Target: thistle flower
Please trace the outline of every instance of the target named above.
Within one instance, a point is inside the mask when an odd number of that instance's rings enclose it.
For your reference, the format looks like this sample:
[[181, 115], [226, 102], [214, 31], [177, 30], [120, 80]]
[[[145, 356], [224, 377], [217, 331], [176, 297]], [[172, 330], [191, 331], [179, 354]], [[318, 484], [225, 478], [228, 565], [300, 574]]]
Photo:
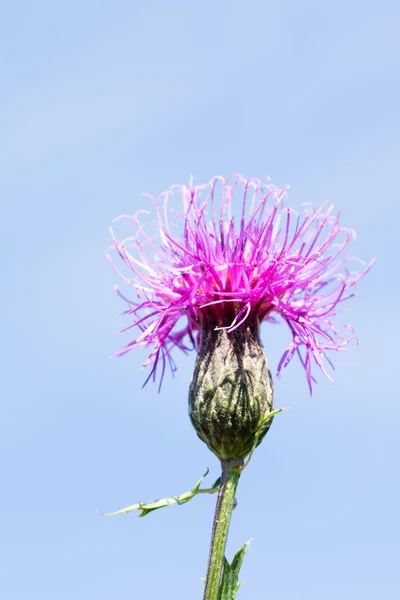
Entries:
[[[147, 381], [161, 368], [160, 385], [168, 362], [174, 372], [173, 351], [195, 349], [197, 354], [193, 377], [189, 389], [189, 415], [199, 437], [220, 460], [222, 469], [213, 526], [204, 599], [210, 600], [234, 593], [241, 561], [248, 545], [241, 547], [230, 566], [224, 554], [237, 484], [245, 463], [266, 434], [277, 411], [273, 410], [273, 383], [259, 335], [260, 323], [281, 320], [288, 326], [292, 337], [278, 364], [278, 374], [297, 355], [302, 365], [311, 392], [314, 379], [311, 367], [316, 366], [327, 375], [326, 364], [333, 366], [328, 355], [330, 351], [342, 351], [356, 338], [352, 327], [335, 320], [339, 305], [354, 295], [354, 288], [373, 263], [358, 272], [348, 269], [349, 262], [357, 260], [346, 255], [346, 247], [355, 235], [351, 230], [340, 225], [339, 218], [325, 202], [318, 210], [307, 203], [299, 213], [285, 206], [287, 188], [280, 189], [267, 182], [234, 175], [225, 180], [218, 176], [205, 185], [174, 186], [155, 199], [150, 197], [154, 213], [145, 226], [142, 222], [143, 209], [133, 216], [121, 215], [135, 224], [137, 234], [119, 243], [111, 230], [115, 249], [125, 265], [128, 274], [123, 273], [109, 255], [112, 266], [134, 290], [134, 298], [128, 298], [116, 289], [128, 306], [124, 313], [134, 319], [123, 331], [138, 326], [139, 336], [116, 354], [121, 355], [136, 347], [148, 349], [148, 357], [143, 366], [152, 365]], [[175, 203], [178, 195], [183, 203]]]
[[[152, 365], [151, 371], [145, 383], [151, 378], [156, 379], [157, 371], [161, 366], [160, 385], [168, 362], [174, 372], [173, 350], [199, 350], [201, 334], [210, 331], [224, 331], [228, 336], [250, 323], [285, 321], [293, 338], [278, 362], [277, 375], [297, 355], [304, 369], [311, 393], [314, 379], [312, 369], [313, 363], [327, 375], [326, 364], [333, 366], [327, 354], [331, 351], [342, 351], [356, 338], [352, 327], [335, 320], [339, 305], [354, 295], [354, 288], [372, 265], [364, 266], [360, 273], [349, 269], [347, 264], [358, 259], [346, 257], [345, 248], [355, 236], [353, 231], [340, 225], [339, 218], [326, 203], [317, 209], [307, 203], [299, 213], [284, 205], [288, 187], [280, 189], [268, 182], [235, 175], [225, 180], [216, 176], [208, 184], [195, 186], [191, 180], [189, 186], [175, 185], [155, 199], [149, 196], [155, 216], [147, 218], [146, 227], [142, 222], [143, 214], [152, 215], [146, 210], [138, 210], [134, 216], [122, 215], [118, 219], [131, 219], [137, 234], [118, 243], [111, 229], [115, 249], [130, 273], [124, 274], [108, 255], [111, 264], [124, 281], [134, 289], [134, 298], [128, 298], [117, 289], [117, 293], [129, 305], [123, 314], [133, 316], [133, 321], [122, 332], [137, 326], [142, 332], [116, 355], [123, 355], [136, 346], [149, 349], [148, 357], [143, 366]], [[176, 195], [181, 196], [181, 202], [176, 202]]]

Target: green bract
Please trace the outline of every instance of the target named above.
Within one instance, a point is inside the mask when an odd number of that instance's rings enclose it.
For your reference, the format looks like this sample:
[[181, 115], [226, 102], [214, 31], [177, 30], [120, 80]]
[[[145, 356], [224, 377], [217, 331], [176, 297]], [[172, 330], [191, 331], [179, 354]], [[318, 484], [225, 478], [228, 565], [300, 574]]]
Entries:
[[258, 323], [253, 320], [249, 320], [240, 327], [229, 333], [224, 329], [207, 328], [202, 331], [201, 343], [189, 392], [189, 412], [192, 423], [199, 437], [220, 460], [243, 459], [259, 444], [270, 427], [272, 419], [265, 420], [265, 416], [273, 411], [273, 394], [272, 379], [260, 340]]

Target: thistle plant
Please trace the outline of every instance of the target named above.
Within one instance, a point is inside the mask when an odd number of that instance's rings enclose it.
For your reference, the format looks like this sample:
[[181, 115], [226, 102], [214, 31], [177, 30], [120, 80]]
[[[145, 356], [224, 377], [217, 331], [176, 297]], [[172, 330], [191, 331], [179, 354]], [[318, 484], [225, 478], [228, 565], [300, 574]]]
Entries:
[[[150, 370], [145, 383], [158, 380], [160, 388], [168, 366], [175, 373], [174, 352], [193, 350], [198, 354], [189, 391], [189, 415], [196, 434], [221, 461], [221, 477], [209, 488], [201, 488], [203, 477], [190, 492], [162, 500], [134, 505], [111, 514], [141, 510], [141, 517], [161, 507], [186, 502], [198, 494], [218, 492], [204, 593], [205, 600], [227, 600], [236, 597], [240, 567], [248, 544], [241, 548], [230, 564], [225, 557], [225, 548], [238, 481], [252, 454], [270, 428], [274, 416], [284, 409], [274, 409], [273, 380], [260, 338], [260, 324], [281, 321], [289, 327], [292, 339], [278, 361], [277, 375], [297, 357], [304, 369], [305, 377], [311, 394], [317, 368], [330, 378], [332, 352], [346, 351], [357, 340], [353, 328], [337, 318], [341, 304], [353, 296], [358, 282], [367, 273], [372, 263], [356, 271], [349, 266], [363, 262], [347, 256], [346, 249], [355, 232], [340, 225], [339, 216], [326, 203], [317, 209], [307, 203], [297, 212], [287, 205], [287, 187], [281, 189], [267, 182], [235, 175], [225, 179], [217, 176], [205, 185], [174, 186], [156, 198], [149, 197], [153, 211], [139, 210], [134, 216], [124, 215], [118, 218], [131, 220], [135, 231], [133, 236], [119, 242], [112, 229], [114, 256], [108, 255], [109, 262], [132, 291], [126, 294], [115, 288], [127, 306], [123, 314], [132, 318], [123, 331], [138, 329], [138, 335], [116, 354], [121, 357], [135, 347], [147, 348], [147, 358], [143, 366]], [[276, 353], [275, 348], [268, 348], [268, 353]]]

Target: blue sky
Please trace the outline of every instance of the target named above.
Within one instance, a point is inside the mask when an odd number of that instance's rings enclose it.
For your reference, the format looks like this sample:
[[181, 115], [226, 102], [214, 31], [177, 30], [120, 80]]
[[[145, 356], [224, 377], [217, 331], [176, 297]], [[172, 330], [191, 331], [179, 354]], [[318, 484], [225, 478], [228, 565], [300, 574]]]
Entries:
[[[199, 183], [216, 174], [270, 175], [275, 185], [291, 184], [290, 203], [332, 201], [342, 213], [342, 221], [359, 233], [352, 252], [367, 260], [377, 256], [376, 265], [359, 286], [359, 295], [349, 303], [346, 318], [354, 324], [361, 344], [351, 353], [337, 356], [334, 384], [321, 376], [311, 399], [301, 369], [293, 363], [276, 384], [276, 404], [292, 408], [278, 418], [242, 478], [227, 551], [229, 556], [251, 536], [254, 540], [243, 565], [241, 598], [316, 600], [395, 598], [399, 596], [400, 488], [398, 473], [400, 406], [398, 400], [398, 226], [400, 214], [396, 178], [400, 153], [400, 48], [398, 30], [400, 11], [396, 2], [321, 2], [203, 1], [26, 2], [0, 3], [0, 175], [2, 270], [2, 406], [0, 416], [0, 591], [7, 600], [163, 598], [201, 598], [215, 497], [198, 497], [185, 506], [166, 509], [138, 521], [133, 515], [105, 520], [97, 512], [188, 490], [209, 466], [211, 480], [219, 474], [218, 462], [196, 437], [187, 417], [187, 392], [195, 356], [177, 357], [179, 373], [175, 381], [168, 375], [160, 395], [152, 385], [142, 390], [141, 352], [110, 361], [107, 357], [129, 340], [117, 336], [123, 307], [112, 289], [116, 279], [103, 254], [109, 243], [108, 227], [115, 216], [143, 207], [142, 191], [157, 194], [174, 183], [186, 183], [192, 173]], [[272, 368], [276, 367], [288, 334], [283, 327], [264, 328], [263, 339]]]

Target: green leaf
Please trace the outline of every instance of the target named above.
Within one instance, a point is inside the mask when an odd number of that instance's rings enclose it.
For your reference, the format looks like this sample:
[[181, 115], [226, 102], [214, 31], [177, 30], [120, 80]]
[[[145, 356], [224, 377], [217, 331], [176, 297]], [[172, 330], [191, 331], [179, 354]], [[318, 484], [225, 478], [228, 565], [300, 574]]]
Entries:
[[219, 593], [219, 597], [218, 600], [232, 600], [233, 596], [233, 590], [231, 578], [231, 567], [226, 558], [224, 556], [224, 562], [222, 578], [221, 585]]
[[231, 564], [224, 558], [224, 565], [221, 585], [218, 600], [234, 600], [241, 585], [239, 582], [239, 574], [245, 554], [250, 545], [251, 539], [239, 549], [235, 555]]
[[238, 584], [239, 574], [243, 561], [245, 555], [250, 545], [252, 540], [250, 540], [244, 544], [242, 548], [239, 549], [235, 555], [233, 560], [231, 564], [231, 570], [232, 578], [235, 582], [237, 586], [235, 592], [237, 592], [241, 584]]
[[256, 434], [253, 446], [244, 465], [240, 469], [242, 470], [247, 467], [257, 446], [259, 438], [263, 431], [266, 425], [272, 418], [278, 414], [287, 410], [287, 408], [280, 408], [268, 413], [260, 420]]
[[200, 493], [213, 493], [217, 491], [219, 486], [219, 478], [214, 484], [213, 488], [203, 489], [199, 488], [209, 471], [208, 468], [204, 475], [201, 477], [192, 490], [183, 493], [179, 495], [165, 498], [158, 500], [135, 504], [111, 513], [100, 513], [104, 516], [114, 516], [129, 513], [135, 511], [141, 511], [138, 517], [143, 517], [152, 512], [161, 508], [175, 504], [184, 504]]

